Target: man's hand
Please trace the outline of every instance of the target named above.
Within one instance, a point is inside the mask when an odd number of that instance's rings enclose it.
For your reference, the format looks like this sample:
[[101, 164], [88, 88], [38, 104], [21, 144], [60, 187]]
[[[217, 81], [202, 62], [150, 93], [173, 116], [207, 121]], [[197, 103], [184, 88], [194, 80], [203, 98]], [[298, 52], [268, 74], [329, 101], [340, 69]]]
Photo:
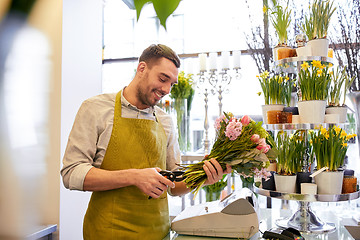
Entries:
[[223, 176], [225, 174], [231, 173], [232, 169], [230, 165], [226, 165], [226, 169], [224, 172], [221, 166], [216, 159], [205, 160], [204, 163], [203, 168], [207, 176], [207, 179], [204, 185], [211, 185], [219, 181]]
[[157, 198], [161, 196], [165, 190], [169, 187], [174, 188], [175, 184], [160, 174], [158, 173], [162, 170], [159, 168], [146, 168], [144, 169], [137, 169], [136, 173], [134, 175], [134, 185], [138, 187], [142, 192], [149, 196], [153, 198]]

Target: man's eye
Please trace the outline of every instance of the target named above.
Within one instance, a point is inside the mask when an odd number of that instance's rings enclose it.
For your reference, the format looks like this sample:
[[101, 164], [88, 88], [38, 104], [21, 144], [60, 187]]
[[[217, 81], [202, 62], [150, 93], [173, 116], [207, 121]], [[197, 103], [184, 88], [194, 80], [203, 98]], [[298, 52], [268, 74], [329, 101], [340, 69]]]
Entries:
[[166, 82], [166, 80], [160, 78], [161, 83], [162, 82]]

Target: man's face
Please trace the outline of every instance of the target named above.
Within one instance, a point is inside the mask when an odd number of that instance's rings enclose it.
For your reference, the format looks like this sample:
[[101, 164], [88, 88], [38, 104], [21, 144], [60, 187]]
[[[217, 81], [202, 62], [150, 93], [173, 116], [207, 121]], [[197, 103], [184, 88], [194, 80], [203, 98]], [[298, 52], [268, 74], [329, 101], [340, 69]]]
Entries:
[[169, 94], [173, 85], [177, 83], [178, 75], [178, 70], [172, 61], [165, 58], [161, 58], [149, 68], [149, 66], [145, 64], [145, 68], [142, 76], [142, 80], [137, 92], [137, 97], [141, 105], [140, 109], [148, 108], [148, 107], [156, 105], [165, 95]]

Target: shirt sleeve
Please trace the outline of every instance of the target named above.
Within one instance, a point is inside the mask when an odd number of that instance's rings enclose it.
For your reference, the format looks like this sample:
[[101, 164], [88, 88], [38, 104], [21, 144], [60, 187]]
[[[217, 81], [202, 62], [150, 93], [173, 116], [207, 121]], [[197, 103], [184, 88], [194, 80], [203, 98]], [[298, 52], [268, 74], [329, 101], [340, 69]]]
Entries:
[[181, 155], [180, 151], [175, 127], [172, 119], [171, 116], [164, 112], [159, 108], [156, 108], [157, 112], [159, 116], [161, 124], [162, 124], [167, 135], [167, 148], [166, 169], [172, 171], [173, 171], [178, 168], [178, 164], [180, 163]]
[[61, 174], [63, 178], [63, 182], [65, 187], [72, 190], [83, 190], [83, 185], [85, 177], [88, 172], [93, 166], [95, 155], [96, 155], [98, 134], [97, 120], [96, 113], [92, 110], [90, 101], [84, 101], [77, 114], [71, 131], [69, 135], [67, 146], [63, 158], [63, 167], [61, 171]]

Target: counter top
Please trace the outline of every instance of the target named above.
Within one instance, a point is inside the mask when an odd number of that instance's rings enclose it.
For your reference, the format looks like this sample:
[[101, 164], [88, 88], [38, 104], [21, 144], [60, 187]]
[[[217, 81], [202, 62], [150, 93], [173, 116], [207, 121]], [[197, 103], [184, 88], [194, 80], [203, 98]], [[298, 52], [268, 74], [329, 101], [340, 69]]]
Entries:
[[[357, 226], [356, 222], [350, 216], [344, 217], [339, 217], [335, 215], [332, 211], [326, 210], [328, 211], [317, 211], [317, 213], [322, 220], [326, 222], [331, 222], [335, 224], [336, 228], [335, 232], [320, 234], [309, 234], [303, 233], [302, 235], [306, 240], [325, 239], [330, 240], [334, 240], [343, 239], [350, 240], [354, 239], [345, 227], [346, 226]], [[263, 239], [261, 233], [267, 230], [274, 229], [274, 230], [278, 229], [275, 224], [275, 220], [286, 217], [290, 217], [292, 215], [292, 211], [285, 209], [259, 209], [258, 215], [260, 220], [259, 228], [260, 232], [256, 233], [250, 240]], [[175, 232], [171, 232], [164, 240], [213, 240], [217, 239], [222, 240], [230, 240], [230, 238], [219, 238], [199, 236], [195, 236], [179, 235]]]

